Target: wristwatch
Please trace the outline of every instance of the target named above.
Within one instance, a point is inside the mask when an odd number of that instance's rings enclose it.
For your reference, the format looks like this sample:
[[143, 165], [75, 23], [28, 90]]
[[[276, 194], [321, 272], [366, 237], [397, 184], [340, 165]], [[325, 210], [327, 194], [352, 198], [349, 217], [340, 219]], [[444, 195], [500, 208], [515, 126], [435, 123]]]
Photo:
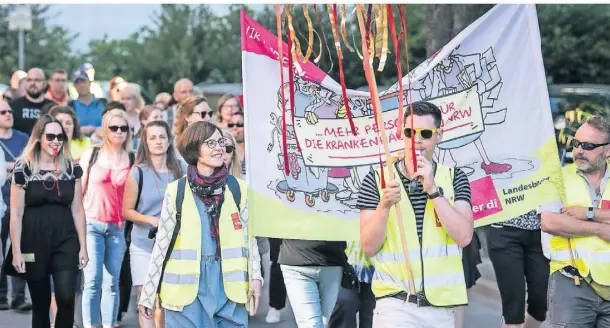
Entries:
[[442, 188], [438, 187], [436, 192], [433, 193], [428, 195], [429, 200], [430, 199], [434, 199], [441, 196], [444, 196]]
[[593, 221], [594, 219], [594, 211], [593, 207], [589, 207], [586, 213], [587, 220], [589, 221]]

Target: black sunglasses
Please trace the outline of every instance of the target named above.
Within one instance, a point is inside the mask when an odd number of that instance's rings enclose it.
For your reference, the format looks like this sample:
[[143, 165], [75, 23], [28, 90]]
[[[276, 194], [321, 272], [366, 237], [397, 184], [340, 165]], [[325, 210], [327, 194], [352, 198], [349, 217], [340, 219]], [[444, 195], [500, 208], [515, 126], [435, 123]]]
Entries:
[[574, 148], [582, 148], [583, 150], [590, 151], [595, 149], [601, 146], [604, 146], [610, 144], [610, 143], [597, 144], [588, 142], [581, 142], [575, 139], [573, 139], [571, 143]]
[[207, 115], [208, 116], [212, 119], [213, 111], [204, 111], [200, 112], [195, 112], [193, 113], [200, 114], [202, 119], [205, 119]]
[[0, 115], [6, 115], [7, 113], [12, 114], [13, 114], [13, 111], [11, 110], [1, 110], [0, 113]]
[[120, 131], [126, 133], [129, 129], [130, 128], [126, 125], [122, 125], [120, 126], [109, 126], [109, 129], [113, 132], [117, 132], [120, 128]]
[[233, 153], [234, 149], [235, 151], [235, 146], [233, 145], [226, 145], [225, 147], [226, 153]]
[[434, 134], [434, 133], [438, 132], [438, 129], [427, 129], [413, 128], [415, 129], [408, 128], [404, 128], [404, 133], [405, 137], [410, 138], [414, 135], [418, 133], [421, 135], [422, 139], [431, 139]]
[[47, 133], [45, 136], [46, 140], [50, 142], [56, 139], [60, 142], [64, 142], [67, 140], [67, 136], [64, 134], [54, 134]]
[[240, 123], [228, 123], [227, 126], [228, 128], [239, 127], [237, 128], [242, 128], [244, 127], [244, 123], [242, 122]]

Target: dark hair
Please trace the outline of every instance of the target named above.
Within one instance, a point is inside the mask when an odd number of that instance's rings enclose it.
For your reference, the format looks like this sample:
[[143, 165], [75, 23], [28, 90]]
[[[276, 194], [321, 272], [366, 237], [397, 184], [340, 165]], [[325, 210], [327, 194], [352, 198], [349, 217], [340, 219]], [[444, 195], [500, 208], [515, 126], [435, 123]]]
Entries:
[[155, 174], [160, 175], [156, 171], [152, 162], [149, 149], [146, 142], [148, 129], [155, 126], [164, 128], [168, 138], [168, 142], [169, 146], [166, 155], [166, 164], [172, 173], [175, 179], [180, 178], [183, 174], [181, 164], [177, 158], [175, 148], [173, 145], [173, 138], [168, 124], [164, 121], [150, 121], [141, 131], [141, 141], [137, 150], [135, 164], [145, 163], [152, 169]]
[[110, 101], [112, 102], [108, 102], [105, 106], [102, 113], [102, 117], [107, 112], [114, 109], [119, 109], [125, 111], [126, 111], [126, 109], [122, 103], [118, 102]]
[[177, 148], [187, 164], [192, 165], [196, 165], [199, 157], [200, 157], [200, 146], [217, 131], [222, 135], [222, 130], [210, 122], [200, 121], [189, 125], [183, 133], [179, 136]]
[[67, 75], [66, 71], [62, 69], [58, 69], [56, 70], [52, 73], [49, 75], [49, 79], [51, 79], [52, 78], [54, 74], [62, 74]]
[[79, 121], [73, 110], [70, 106], [64, 105], [57, 105], [49, 108], [48, 114], [54, 117], [59, 114], [65, 114], [70, 115], [73, 121], [73, 126], [72, 139], [82, 140], [83, 136], [81, 134]]
[[241, 113], [242, 109], [241, 104], [237, 96], [231, 93], [225, 93], [219, 100], [216, 107], [216, 113], [217, 119], [220, 123], [222, 120], [222, 118], [220, 114], [222, 109], [222, 108], [227, 101], [234, 98], [236, 99], [239, 107], [239, 110]]
[[[413, 114], [417, 116], [432, 116], [436, 127], [440, 129], [442, 118], [442, 114], [439, 108], [435, 105], [429, 102], [423, 101], [417, 101], [412, 104], [413, 108]], [[403, 125], [407, 127], [407, 118], [410, 114], [410, 108], [407, 106], [405, 109], [403, 120]]]
[[244, 115], [244, 112], [242, 111], [240, 111], [235, 113], [234, 112], [233, 116], [237, 115], [242, 116], [243, 119]]

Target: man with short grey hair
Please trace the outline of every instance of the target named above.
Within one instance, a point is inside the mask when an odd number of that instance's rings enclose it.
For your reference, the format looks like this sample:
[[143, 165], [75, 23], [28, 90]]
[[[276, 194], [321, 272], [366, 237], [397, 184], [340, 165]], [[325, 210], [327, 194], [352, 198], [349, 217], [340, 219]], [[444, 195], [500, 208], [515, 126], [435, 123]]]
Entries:
[[540, 208], [543, 234], [543, 247], [546, 256], [550, 259], [549, 298], [549, 309], [543, 327], [557, 327], [567, 325], [585, 328], [610, 327], [610, 171], [607, 163], [610, 156], [610, 122], [599, 116], [592, 116], [578, 129], [572, 142], [574, 163], [563, 167], [563, 185], [565, 196], [563, 203], [558, 202], [545, 204]]
[[175, 117], [178, 105], [181, 101], [189, 97], [193, 94], [193, 82], [187, 78], [183, 78], [174, 83], [173, 100], [174, 104], [170, 106], [167, 110], [163, 112], [163, 119], [168, 122], [169, 126], [172, 127], [174, 122]]

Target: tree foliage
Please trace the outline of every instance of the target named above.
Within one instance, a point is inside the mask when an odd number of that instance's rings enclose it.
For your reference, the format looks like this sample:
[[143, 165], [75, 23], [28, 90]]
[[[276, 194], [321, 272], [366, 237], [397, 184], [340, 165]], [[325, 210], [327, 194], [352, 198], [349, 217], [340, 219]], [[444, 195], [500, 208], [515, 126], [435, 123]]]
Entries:
[[[107, 37], [91, 41], [88, 52], [82, 55], [70, 53], [70, 41], [77, 36], [58, 26], [48, 24], [49, 5], [32, 5], [33, 30], [26, 35], [26, 67], [39, 66], [47, 71], [59, 68], [71, 71], [84, 61], [92, 62], [96, 68], [98, 80], [106, 80], [117, 74], [142, 85], [151, 92], [172, 90], [173, 83], [184, 76], [196, 82], [221, 83], [241, 83], [240, 9], [246, 9], [249, 15], [275, 34], [276, 28], [274, 6], [268, 6], [256, 13], [244, 5], [230, 5], [228, 13], [220, 15], [214, 13], [208, 5], [193, 5], [171, 4], [162, 6], [151, 18], [151, 23], [122, 40], [112, 40]], [[545, 67], [550, 80], [556, 83], [607, 83], [610, 79], [610, 41], [605, 34], [610, 15], [610, 5], [537, 5]], [[405, 5], [409, 46], [409, 67], [413, 68], [433, 52], [441, 47], [465, 27], [489, 9], [491, 5], [414, 5]], [[8, 29], [8, 6], [0, 6], [0, 72], [6, 81], [17, 67], [17, 33]], [[339, 81], [339, 67], [326, 5], [318, 5], [317, 9], [326, 37], [319, 66], [333, 78]], [[350, 52], [341, 41], [344, 58], [343, 64], [348, 88], [357, 88], [366, 85], [361, 60], [355, 52]], [[397, 77], [393, 47], [390, 40], [390, 50], [384, 71], [376, 73], [378, 84], [385, 86], [393, 83]], [[360, 34], [353, 5], [347, 5], [347, 36], [350, 46], [360, 48]], [[295, 5], [293, 23], [303, 51], [307, 48], [307, 25], [300, 5]], [[314, 58], [320, 50], [318, 41], [322, 34], [313, 7], [309, 5], [309, 12], [317, 33], [314, 40]], [[403, 44], [401, 48], [403, 75], [407, 70]], [[397, 10], [393, 10], [398, 29], [400, 22]], [[379, 64], [376, 58], [374, 68]]]

